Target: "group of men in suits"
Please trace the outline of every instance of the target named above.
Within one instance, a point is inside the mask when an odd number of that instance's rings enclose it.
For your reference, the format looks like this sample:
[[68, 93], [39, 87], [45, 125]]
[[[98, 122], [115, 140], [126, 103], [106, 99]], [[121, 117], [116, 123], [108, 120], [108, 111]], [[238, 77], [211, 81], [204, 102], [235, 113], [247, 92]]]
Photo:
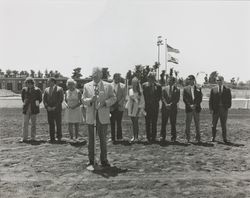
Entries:
[[[120, 74], [114, 74], [113, 83], [107, 83], [102, 80], [102, 69], [97, 67], [93, 69], [92, 77], [92, 81], [84, 85], [82, 98], [82, 102], [86, 108], [86, 123], [88, 126], [88, 134], [89, 140], [88, 144], [89, 160], [89, 165], [93, 165], [96, 163], [95, 158], [95, 128], [100, 140], [100, 147], [101, 151], [100, 156], [102, 166], [110, 166], [107, 157], [107, 143], [106, 139], [108, 124], [111, 123], [111, 139], [114, 143], [117, 140], [122, 140], [122, 118], [124, 110], [124, 105], [126, 98], [126, 86], [121, 81]], [[148, 75], [148, 81], [142, 85], [145, 104], [146, 137], [149, 142], [155, 142], [157, 135], [157, 123], [160, 100], [162, 104], [161, 110], [162, 116], [160, 140], [165, 142], [166, 136], [166, 126], [169, 119], [171, 126], [171, 141], [176, 141], [177, 136], [176, 129], [177, 107], [180, 97], [180, 90], [176, 85], [176, 79], [172, 75], [168, 79], [168, 85], [163, 87], [156, 82], [155, 73], [151, 72]], [[47, 112], [49, 127], [50, 139], [51, 143], [56, 141], [55, 134], [58, 141], [61, 141], [62, 135], [61, 122], [62, 124], [62, 115], [63, 89], [56, 85], [56, 78], [49, 78], [48, 82], [48, 86], [45, 90], [43, 98], [43, 102]], [[220, 75], [217, 79], [218, 86], [213, 87], [210, 92], [209, 107], [212, 114], [212, 141], [215, 141], [217, 124], [219, 117], [221, 123], [223, 140], [227, 144], [227, 131], [226, 126], [228, 110], [231, 106], [231, 102], [232, 98], [230, 89], [223, 85], [224, 78]], [[190, 127], [193, 117], [196, 130], [196, 141], [201, 142], [200, 129], [200, 120], [201, 104], [203, 96], [201, 89], [195, 83], [195, 78], [192, 74], [187, 77], [188, 84], [183, 90], [183, 100], [185, 104], [186, 120], [186, 124], [185, 131], [187, 142], [190, 142]], [[24, 122], [23, 133], [24, 140], [27, 140], [28, 121], [32, 119], [32, 131], [35, 131], [35, 115], [39, 113], [39, 104], [42, 100], [42, 96], [39, 88], [35, 87], [33, 79], [27, 79], [27, 86], [22, 91]], [[31, 138], [35, 138], [35, 133], [33, 133]]]

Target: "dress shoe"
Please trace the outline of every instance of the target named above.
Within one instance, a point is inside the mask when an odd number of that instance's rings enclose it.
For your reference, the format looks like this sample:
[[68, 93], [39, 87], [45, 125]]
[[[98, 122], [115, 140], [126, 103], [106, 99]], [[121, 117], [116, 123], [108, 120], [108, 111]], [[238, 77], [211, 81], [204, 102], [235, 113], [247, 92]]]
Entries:
[[215, 142], [215, 137], [212, 137], [211, 140], [211, 142]]
[[165, 140], [165, 138], [164, 137], [160, 137], [160, 142], [164, 142]]
[[176, 137], [171, 137], [171, 142], [176, 142]]
[[229, 141], [227, 139], [223, 139], [224, 143], [229, 143]]
[[101, 163], [102, 167], [110, 167], [111, 166], [109, 162], [107, 161], [102, 161]]

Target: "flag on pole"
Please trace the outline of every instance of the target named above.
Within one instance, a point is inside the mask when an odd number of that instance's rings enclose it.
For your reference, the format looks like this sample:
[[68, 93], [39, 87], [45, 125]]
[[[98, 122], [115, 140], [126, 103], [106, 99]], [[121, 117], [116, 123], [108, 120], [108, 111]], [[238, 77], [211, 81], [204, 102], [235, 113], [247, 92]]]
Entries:
[[180, 53], [180, 51], [179, 50], [174, 48], [167, 44], [166, 43], [168, 52]]
[[179, 64], [179, 62], [177, 58], [175, 58], [169, 54], [168, 55], [168, 62], [173, 62], [171, 63]]

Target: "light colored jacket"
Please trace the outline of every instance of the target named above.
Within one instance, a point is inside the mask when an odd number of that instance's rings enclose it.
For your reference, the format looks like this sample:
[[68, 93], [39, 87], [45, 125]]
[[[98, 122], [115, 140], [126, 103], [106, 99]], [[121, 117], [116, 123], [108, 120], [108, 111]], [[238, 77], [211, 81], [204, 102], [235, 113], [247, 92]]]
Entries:
[[115, 93], [117, 99], [115, 103], [116, 104], [114, 104], [110, 107], [110, 111], [115, 111], [113, 110], [118, 109], [120, 111], [124, 111], [125, 106], [124, 102], [125, 104], [126, 94], [126, 89], [125, 84], [121, 83], [119, 83], [117, 88], [117, 92], [116, 93], [114, 86], [115, 88], [115, 84], [114, 82], [111, 84]]
[[95, 95], [94, 86], [94, 82], [92, 81], [84, 85], [82, 100], [83, 103], [86, 107], [86, 123], [89, 124], [94, 124], [96, 119], [95, 118], [94, 112], [98, 111], [99, 119], [102, 125], [103, 124], [109, 124], [110, 122], [110, 106], [112, 106], [116, 101], [116, 97], [114, 93], [113, 89], [110, 83], [109, 83], [102, 81], [98, 84], [99, 90], [99, 97], [98, 101], [101, 103], [105, 101], [106, 105], [99, 108], [94, 109], [94, 105], [91, 101], [92, 97]]

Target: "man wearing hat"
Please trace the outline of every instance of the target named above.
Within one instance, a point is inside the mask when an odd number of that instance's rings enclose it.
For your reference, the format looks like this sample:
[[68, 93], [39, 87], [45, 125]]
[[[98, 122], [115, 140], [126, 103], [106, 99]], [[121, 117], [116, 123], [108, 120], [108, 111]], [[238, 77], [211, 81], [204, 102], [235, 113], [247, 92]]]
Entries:
[[55, 125], [56, 123], [57, 133], [57, 138], [60, 143], [62, 136], [61, 122], [62, 124], [62, 104], [64, 96], [63, 90], [61, 87], [56, 85], [56, 80], [54, 77], [50, 77], [48, 80], [48, 85], [50, 86], [46, 88], [44, 93], [43, 102], [47, 112], [49, 127], [50, 138], [50, 142], [53, 143], [55, 142]]
[[156, 141], [157, 131], [157, 123], [159, 108], [159, 102], [161, 99], [161, 92], [162, 90], [160, 84], [156, 83], [156, 79], [155, 78], [156, 74], [154, 72], [150, 72], [148, 75], [148, 82], [145, 82], [143, 85], [143, 93], [145, 101], [145, 105], [146, 117], [145, 116], [146, 122], [146, 132], [147, 140], [150, 142], [154, 142]]
[[195, 78], [193, 75], [189, 75], [187, 79], [189, 83], [189, 85], [185, 87], [184, 86], [183, 95], [183, 100], [185, 104], [186, 120], [186, 128], [185, 130], [187, 142], [190, 142], [190, 129], [192, 118], [194, 118], [195, 125], [196, 131], [196, 141], [199, 143], [201, 141], [200, 132], [200, 119], [201, 105], [203, 94], [202, 96], [201, 88], [196, 86], [195, 83]]
[[35, 140], [36, 132], [36, 118], [40, 111], [40, 109], [39, 107], [42, 100], [42, 95], [41, 90], [37, 87], [35, 86], [35, 82], [33, 78], [29, 77], [27, 77], [25, 81], [25, 86], [22, 90], [21, 95], [23, 103], [23, 115], [24, 113], [23, 122], [23, 140], [21, 141], [25, 142], [28, 141], [28, 130], [29, 120], [31, 120], [31, 140], [33, 141]]
[[168, 80], [168, 86], [165, 86], [162, 90], [162, 110], [161, 108], [162, 113], [162, 117], [161, 134], [161, 141], [164, 141], [166, 137], [166, 126], [169, 118], [170, 118], [171, 130], [171, 141], [176, 141], [176, 125], [177, 109], [177, 105], [179, 101], [180, 97], [180, 91], [176, 85], [175, 83], [176, 81], [176, 77], [175, 79], [172, 75]]
[[223, 140], [226, 144], [228, 142], [227, 139], [227, 130], [226, 125], [228, 113], [228, 110], [231, 106], [232, 101], [231, 90], [225, 86], [223, 85], [224, 79], [222, 76], [218, 76], [216, 80], [218, 86], [216, 86], [211, 89], [209, 101], [209, 108], [212, 114], [212, 139], [213, 143], [215, 141], [216, 133], [216, 128], [219, 117], [220, 118], [222, 133]]

